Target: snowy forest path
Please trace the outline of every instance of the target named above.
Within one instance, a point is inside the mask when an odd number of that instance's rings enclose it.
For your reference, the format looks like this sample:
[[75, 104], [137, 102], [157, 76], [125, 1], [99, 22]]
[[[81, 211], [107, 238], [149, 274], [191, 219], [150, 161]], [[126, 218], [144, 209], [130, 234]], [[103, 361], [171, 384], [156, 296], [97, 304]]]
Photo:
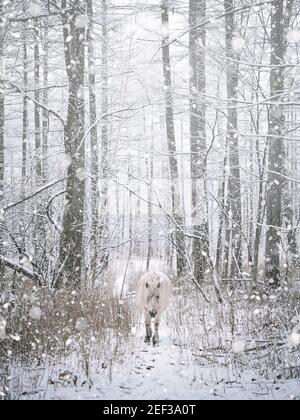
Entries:
[[193, 386], [193, 375], [185, 354], [176, 346], [171, 341], [168, 329], [164, 321], [161, 326], [160, 337], [160, 342], [158, 346], [154, 347], [143, 342], [142, 330], [137, 332], [137, 342], [136, 349], [132, 358], [128, 360], [128, 364], [113, 378], [112, 383], [106, 386], [105, 393], [108, 396], [114, 395], [114, 399], [148, 399], [152, 400], [173, 399], [180, 399], [184, 398], [188, 399], [199, 398], [199, 396], [193, 395], [192, 384]]
[[173, 342], [170, 331], [166, 322], [162, 322], [160, 334], [160, 343], [157, 347], [144, 343], [143, 338], [144, 329], [143, 325], [138, 325], [133, 338], [132, 346], [128, 346], [128, 351], [123, 360], [112, 365], [112, 369], [109, 375], [107, 367], [103, 376], [103, 369], [91, 369], [90, 376], [92, 387], [60, 387], [52, 390], [48, 388], [46, 396], [52, 399], [99, 400], [127, 400], [131, 401], [140, 400], [195, 400], [228, 399], [283, 399], [294, 399], [294, 395], [299, 395], [299, 380], [295, 379], [286, 382], [284, 379], [276, 381], [257, 376], [253, 370], [236, 371], [231, 367], [222, 367], [217, 364], [195, 363], [193, 351], [186, 346]]

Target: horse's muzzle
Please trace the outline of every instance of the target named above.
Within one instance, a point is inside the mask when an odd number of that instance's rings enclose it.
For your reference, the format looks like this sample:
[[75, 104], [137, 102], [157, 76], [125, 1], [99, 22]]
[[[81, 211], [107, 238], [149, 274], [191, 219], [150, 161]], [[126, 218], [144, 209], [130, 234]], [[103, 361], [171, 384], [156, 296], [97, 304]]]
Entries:
[[157, 311], [155, 310], [151, 310], [153, 311], [149, 311], [149, 314], [151, 318], [155, 318], [157, 314]]

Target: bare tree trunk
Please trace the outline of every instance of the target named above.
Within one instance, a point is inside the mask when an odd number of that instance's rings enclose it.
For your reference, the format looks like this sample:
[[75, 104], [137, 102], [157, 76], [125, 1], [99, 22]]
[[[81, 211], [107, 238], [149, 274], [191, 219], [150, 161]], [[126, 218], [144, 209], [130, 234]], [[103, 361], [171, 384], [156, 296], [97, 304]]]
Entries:
[[265, 216], [266, 205], [265, 204], [265, 171], [267, 148], [267, 143], [265, 147], [264, 157], [262, 162], [260, 158], [259, 144], [257, 140], [256, 147], [256, 151], [258, 159], [259, 171], [259, 182], [258, 201], [257, 218], [256, 223], [254, 244], [253, 251], [253, 278], [256, 282], [258, 279], [259, 257], [259, 251], [262, 233], [262, 226]]
[[[41, 74], [40, 53], [41, 31], [41, 24], [39, 19], [34, 19], [34, 94], [34, 98], [36, 102], [34, 106], [34, 119], [35, 141], [35, 158], [34, 162], [35, 166], [35, 182], [38, 187], [43, 181], [43, 176], [42, 165], [43, 161], [42, 154], [42, 147], [41, 116], [41, 110], [39, 105], [41, 97], [40, 93], [41, 85]], [[41, 203], [37, 199], [35, 212], [36, 211], [34, 231], [34, 237], [35, 262], [41, 264], [41, 269], [44, 269], [46, 262], [45, 254], [46, 246], [46, 237], [43, 219], [41, 216]]]
[[279, 287], [281, 282], [280, 252], [281, 246], [281, 233], [283, 218], [283, 193], [287, 183], [285, 176], [285, 156], [286, 154], [284, 145], [283, 134], [285, 123], [283, 100], [285, 81], [285, 69], [284, 65], [287, 46], [286, 37], [286, 27], [288, 23], [289, 10], [292, 6], [292, 1], [287, 2], [288, 9], [285, 11], [284, 4], [284, 0], [274, 0], [272, 5], [271, 24], [271, 33], [270, 37], [271, 49], [270, 94], [273, 104], [270, 109], [269, 118], [269, 157], [266, 206], [267, 218], [266, 253], [266, 279], [272, 287]]
[[224, 5], [225, 5], [226, 45], [227, 67], [227, 94], [228, 100], [228, 119], [227, 132], [229, 144], [229, 161], [230, 169], [228, 189], [229, 201], [229, 212], [231, 220], [231, 239], [232, 243], [231, 268], [231, 277], [235, 277], [242, 268], [242, 237], [241, 233], [242, 225], [241, 214], [242, 216], [241, 201], [240, 177], [239, 141], [238, 132], [237, 102], [238, 84], [238, 56], [235, 52], [233, 46], [233, 40], [235, 28], [234, 15], [234, 0], [225, 0]]
[[190, 34], [189, 46], [190, 52], [190, 121], [191, 155], [192, 203], [192, 214], [193, 234], [196, 238], [193, 239], [193, 259], [194, 275], [197, 281], [203, 280], [206, 267], [206, 258], [209, 252], [208, 223], [205, 185], [205, 181], [207, 172], [206, 163], [206, 107], [204, 94], [206, 89], [206, 68], [205, 61], [206, 29], [199, 26], [206, 19], [206, 0], [194, 1], [196, 0], [190, 0], [189, 6]]
[[[6, 25], [2, 19], [3, 9], [3, 2], [4, 1], [0, 0], [0, 207], [2, 207], [2, 204], [4, 192], [4, 166], [5, 162], [4, 147], [4, 136], [5, 114], [5, 108], [4, 83], [2, 77], [5, 77], [4, 45], [5, 29], [4, 25]], [[3, 224], [4, 222], [2, 213], [0, 215], [0, 255], [3, 255], [4, 251], [4, 229]], [[3, 277], [5, 270], [5, 266], [0, 259], [0, 278], [4, 278]]]
[[[27, 171], [27, 156], [28, 134], [28, 98], [23, 94], [23, 110], [22, 133], [22, 195], [25, 196], [25, 187]], [[26, 90], [28, 86], [28, 57], [27, 44], [27, 40], [25, 36], [26, 32], [26, 23], [24, 26], [24, 30], [23, 35], [24, 33], [23, 48], [23, 80], [24, 90]]]
[[[295, 276], [300, 267], [300, 260], [298, 243], [297, 238], [297, 232], [300, 222], [300, 218], [296, 216], [297, 200], [297, 189], [294, 182], [289, 182], [284, 195], [284, 224], [287, 230], [287, 269], [286, 271], [289, 276]], [[297, 140], [288, 145], [287, 152], [287, 162], [291, 162], [289, 166], [289, 170], [286, 170], [287, 175], [291, 178], [297, 178], [297, 161], [295, 157], [297, 156]], [[289, 121], [291, 128], [296, 127], [297, 122], [294, 110], [289, 113]]]
[[162, 51], [163, 69], [165, 93], [166, 124], [168, 145], [169, 163], [171, 182], [172, 215], [175, 222], [175, 227], [174, 244], [176, 248], [176, 258], [177, 274], [180, 276], [186, 271], [186, 261], [185, 238], [183, 231], [183, 212], [180, 194], [179, 176], [178, 167], [174, 120], [173, 99], [171, 74], [171, 70], [169, 40], [169, 0], [162, 0], [161, 7], [162, 29]]
[[297, 240], [297, 229], [300, 222], [300, 218], [297, 222], [295, 219], [291, 193], [288, 189], [284, 192], [283, 207], [283, 215], [284, 225], [287, 230], [287, 262], [286, 273], [290, 276], [296, 273], [300, 266], [300, 262], [298, 245]]
[[94, 41], [93, 38], [94, 26], [93, 21], [94, 17], [93, 10], [93, 0], [87, 0], [87, 12], [89, 21], [88, 36], [87, 34], [88, 42], [88, 60], [89, 82], [89, 102], [90, 122], [91, 160], [91, 212], [92, 216], [91, 235], [91, 244], [92, 248], [91, 253], [92, 257], [91, 262], [92, 282], [94, 282], [96, 273], [97, 262], [98, 242], [99, 216], [99, 212], [98, 208], [99, 202], [99, 158], [98, 135], [97, 119], [96, 86], [95, 63]]
[[[48, 24], [48, 19], [44, 20], [43, 43], [44, 48], [43, 57], [43, 104], [47, 109], [48, 105], [48, 85], [49, 65], [48, 67], [49, 55], [48, 35], [49, 31]], [[42, 132], [42, 172], [43, 182], [47, 182], [48, 176], [48, 143], [49, 121], [49, 117], [48, 112], [44, 108], [42, 116], [42, 123], [43, 127]]]
[[223, 241], [225, 221], [225, 216], [226, 196], [225, 198], [226, 188], [227, 169], [228, 154], [227, 147], [227, 142], [225, 142], [225, 148], [222, 169], [222, 173], [221, 184], [219, 190], [219, 198], [220, 204], [219, 215], [219, 219], [218, 236], [217, 240], [216, 261], [216, 269], [219, 274], [221, 272], [221, 268], [223, 249]]
[[100, 230], [99, 235], [101, 244], [103, 249], [106, 248], [106, 249], [101, 256], [101, 260], [103, 268], [107, 268], [109, 260], [109, 249], [107, 246], [107, 242], [109, 233], [108, 224], [108, 190], [109, 168], [108, 154], [109, 152], [108, 125], [108, 117], [106, 116], [108, 112], [108, 21], [107, 23], [108, 15], [107, 0], [102, 0], [102, 42], [101, 46], [102, 58], [102, 90], [101, 113], [104, 116], [102, 120], [101, 139], [101, 159], [100, 172], [101, 176], [100, 195]]
[[[131, 191], [129, 193], [129, 220], [128, 229], [129, 245], [129, 255], [130, 257], [134, 248], [133, 245], [133, 195]], [[128, 185], [130, 184], [129, 182]]]
[[185, 199], [185, 193], [186, 189], [185, 180], [185, 163], [184, 144], [185, 138], [184, 127], [183, 118], [181, 118], [181, 154], [182, 152], [181, 161], [181, 188], [182, 200], [183, 216], [184, 220], [186, 220], [185, 213], [186, 206]]
[[[21, 156], [22, 161], [21, 164], [21, 192], [22, 198], [26, 196], [27, 169], [27, 163], [28, 141], [28, 99], [26, 95], [23, 95], [22, 126], [22, 142], [21, 149], [22, 147]], [[28, 88], [28, 48], [27, 44], [28, 40], [27, 33], [27, 25], [28, 24], [24, 23], [22, 32], [23, 38], [23, 87], [25, 92]], [[23, 219], [20, 223], [20, 233], [22, 237], [22, 246], [25, 251], [26, 249], [26, 235], [24, 235], [24, 230]], [[27, 8], [27, 4], [25, 1], [23, 7], [23, 12], [26, 13]], [[25, 211], [26, 205], [23, 206]]]
[[60, 252], [59, 257], [61, 273], [56, 287], [60, 287], [64, 283], [71, 287], [80, 287], [81, 281], [83, 251], [84, 209], [85, 185], [85, 150], [84, 121], [85, 117], [84, 98], [84, 52], [85, 28], [81, 20], [85, 13], [85, 2], [78, 0], [71, 2], [66, 0], [62, 0], [62, 15], [66, 66], [69, 85], [68, 108], [67, 121], [65, 127], [65, 151], [70, 158], [70, 164], [67, 171], [67, 188], [60, 243]]
[[[248, 259], [249, 268], [253, 267], [253, 256], [254, 234], [254, 190], [253, 186], [255, 182], [254, 179], [254, 151], [253, 142], [251, 138], [250, 143], [250, 165], [249, 169], [250, 173], [250, 180], [251, 186], [248, 190], [248, 196], [249, 198], [248, 207], [246, 210], [246, 217], [248, 214], [248, 240], [250, 252], [249, 253], [250, 255]], [[251, 133], [254, 133], [253, 126], [251, 124]], [[254, 95], [252, 95], [252, 101], [254, 101]]]
[[153, 255], [153, 211], [152, 207], [153, 191], [154, 163], [153, 158], [153, 152], [154, 140], [153, 136], [154, 128], [153, 120], [152, 118], [151, 137], [151, 153], [150, 157], [146, 162], [147, 171], [148, 187], [148, 231], [147, 252], [146, 269], [149, 270], [150, 266], [151, 259]]
[[[40, 24], [38, 19], [35, 19], [34, 22], [34, 90], [35, 88], [34, 98], [36, 102], [40, 102], [40, 50], [39, 46], [40, 40]], [[40, 107], [35, 103], [34, 110], [35, 136], [35, 165], [36, 181], [39, 185], [42, 175], [42, 169], [41, 146], [41, 130], [40, 111]]]

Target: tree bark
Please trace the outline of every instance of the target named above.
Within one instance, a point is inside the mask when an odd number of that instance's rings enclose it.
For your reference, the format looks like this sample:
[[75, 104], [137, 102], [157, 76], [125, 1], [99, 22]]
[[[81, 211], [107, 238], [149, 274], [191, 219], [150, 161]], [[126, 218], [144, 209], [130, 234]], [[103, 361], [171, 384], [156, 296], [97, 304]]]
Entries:
[[[5, 106], [4, 83], [2, 77], [5, 77], [4, 45], [5, 31], [5, 24], [2, 19], [3, 11], [3, 0], [0, 0], [0, 207], [2, 207], [3, 198], [4, 192], [4, 168], [5, 164], [4, 143], [4, 137], [5, 115]], [[0, 214], [0, 255], [3, 255], [4, 251], [4, 214]], [[3, 278], [5, 270], [5, 266], [1, 258], [0, 260], [0, 278]]]
[[102, 42], [101, 46], [102, 60], [102, 70], [101, 74], [102, 78], [102, 84], [101, 113], [103, 117], [102, 121], [101, 136], [101, 152], [100, 175], [101, 179], [100, 190], [100, 225], [99, 238], [102, 248], [105, 249], [101, 256], [102, 269], [107, 268], [109, 260], [109, 248], [107, 242], [109, 234], [108, 223], [108, 190], [109, 168], [109, 149], [108, 126], [108, 117], [106, 116], [108, 112], [108, 11], [107, 0], [102, 0]]
[[153, 211], [152, 207], [153, 191], [154, 164], [153, 158], [154, 144], [154, 126], [153, 119], [152, 117], [151, 136], [151, 153], [149, 158], [147, 158], [146, 162], [148, 185], [148, 203], [147, 207], [148, 215], [148, 231], [147, 250], [146, 269], [149, 270], [150, 266], [151, 259], [153, 255]]
[[[27, 170], [27, 156], [28, 134], [28, 99], [26, 95], [23, 95], [23, 109], [22, 132], [22, 196], [25, 196], [25, 189]], [[23, 43], [23, 80], [24, 90], [26, 91], [28, 84], [28, 57], [26, 33], [26, 27], [24, 24], [24, 30], [23, 34], [24, 38]]]
[[183, 212], [180, 194], [179, 176], [176, 143], [174, 118], [172, 85], [169, 40], [169, 0], [162, 0], [161, 5], [162, 33], [162, 54], [165, 96], [165, 113], [167, 136], [169, 163], [169, 167], [171, 179], [171, 189], [172, 211], [172, 215], [175, 223], [174, 244], [176, 248], [176, 266], [178, 276], [182, 275], [186, 269], [186, 261], [185, 238], [183, 231]]
[[91, 213], [92, 217], [91, 234], [91, 247], [92, 245], [91, 254], [92, 255], [91, 262], [92, 283], [94, 283], [96, 274], [98, 245], [99, 217], [99, 212], [98, 208], [99, 204], [99, 153], [98, 137], [97, 116], [96, 85], [95, 62], [94, 39], [93, 41], [94, 26], [93, 21], [94, 17], [93, 8], [93, 0], [87, 0], [87, 12], [89, 23], [87, 38], [88, 42], [88, 61], [89, 83], [89, 101], [90, 123], [91, 161]]
[[69, 83], [68, 108], [67, 120], [64, 131], [65, 151], [70, 159], [70, 164], [67, 171], [67, 188], [62, 226], [59, 257], [61, 273], [56, 286], [61, 287], [64, 283], [68, 286], [76, 288], [80, 287], [81, 281], [83, 251], [84, 209], [85, 185], [85, 152], [84, 121], [85, 117], [84, 98], [84, 52], [85, 28], [82, 24], [82, 16], [85, 16], [85, 2], [78, 0], [71, 2], [64, 0], [62, 2], [62, 14], [66, 69]]
[[[288, 182], [288, 186], [285, 190], [284, 199], [284, 224], [287, 229], [287, 274], [290, 276], [296, 275], [300, 267], [300, 261], [297, 232], [300, 222], [300, 216], [297, 217], [297, 187], [294, 182]], [[298, 171], [297, 148], [297, 141], [293, 141], [288, 145], [287, 152], [287, 162], [290, 162], [289, 169], [286, 169], [286, 174], [291, 178], [296, 178]], [[296, 127], [297, 121], [297, 112], [292, 109], [289, 113], [289, 123], [292, 128]]]
[[[40, 103], [40, 50], [39, 46], [40, 40], [40, 24], [38, 19], [35, 19], [34, 22], [34, 91], [34, 98], [36, 102]], [[40, 111], [40, 107], [35, 103], [34, 110], [35, 139], [35, 163], [36, 181], [39, 186], [42, 175], [41, 140], [41, 128]]]
[[261, 162], [258, 140], [256, 146], [256, 152], [258, 160], [259, 172], [259, 187], [258, 196], [257, 215], [254, 244], [253, 251], [253, 278], [256, 282], [258, 280], [259, 258], [259, 253], [260, 245], [262, 234], [262, 226], [265, 216], [266, 205], [265, 204], [265, 181], [266, 163], [267, 145], [266, 143], [263, 160]]
[[206, 179], [207, 172], [206, 161], [206, 107], [204, 94], [206, 89], [206, 65], [205, 63], [206, 29], [198, 26], [206, 19], [206, 0], [190, 0], [189, 9], [190, 39], [189, 38], [190, 68], [191, 73], [190, 80], [190, 131], [191, 153], [192, 207], [192, 222], [193, 234], [196, 238], [193, 239], [192, 259], [193, 261], [194, 275], [197, 281], [203, 280], [205, 270], [207, 265], [206, 260], [209, 250], [208, 223], [207, 210]]
[[[47, 17], [44, 22], [43, 41], [44, 52], [43, 57], [43, 104], [47, 109], [48, 105], [48, 93], [49, 59], [49, 43], [48, 36], [49, 34], [48, 21]], [[48, 143], [49, 121], [49, 115], [45, 108], [42, 114], [42, 174], [43, 182], [47, 182], [48, 178]]]
[[225, 6], [226, 44], [227, 70], [226, 69], [227, 83], [228, 113], [227, 120], [227, 132], [229, 148], [229, 161], [230, 169], [228, 186], [229, 204], [229, 212], [231, 223], [231, 266], [230, 273], [231, 277], [237, 276], [242, 268], [242, 237], [241, 232], [242, 214], [241, 201], [239, 145], [238, 128], [237, 104], [238, 84], [238, 73], [239, 69], [238, 62], [238, 54], [234, 51], [233, 44], [233, 40], [235, 28], [235, 24], [234, 13], [230, 13], [234, 10], [234, 0], [225, 0], [224, 5]]
[[[288, 21], [289, 10], [285, 11], [284, 0], [274, 0], [272, 5], [271, 26], [271, 32], [270, 39], [271, 47], [270, 93], [273, 104], [270, 109], [269, 114], [269, 155], [267, 189], [266, 210], [267, 216], [266, 253], [266, 279], [271, 287], [279, 287], [281, 283], [280, 251], [281, 249], [281, 231], [283, 219], [283, 194], [287, 184], [285, 176], [285, 149], [283, 135], [285, 124], [283, 101], [285, 82], [285, 69], [284, 65], [287, 47], [286, 36], [286, 28]], [[292, 4], [291, 1], [287, 3], [290, 8]]]
[[223, 252], [223, 246], [224, 228], [226, 225], [225, 215], [226, 205], [226, 195], [225, 197], [226, 189], [227, 172], [228, 150], [227, 140], [225, 146], [224, 156], [221, 169], [222, 171], [221, 184], [220, 182], [219, 192], [218, 196], [219, 196], [220, 207], [219, 212], [219, 223], [217, 240], [216, 261], [216, 269], [219, 274], [221, 273], [222, 260]]

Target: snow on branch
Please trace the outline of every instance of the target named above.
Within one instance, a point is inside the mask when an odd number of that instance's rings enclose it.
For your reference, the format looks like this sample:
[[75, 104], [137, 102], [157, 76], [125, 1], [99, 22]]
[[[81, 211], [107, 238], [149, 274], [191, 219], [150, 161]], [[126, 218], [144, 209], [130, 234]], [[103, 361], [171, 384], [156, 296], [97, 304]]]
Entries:
[[27, 267], [25, 267], [16, 261], [5, 257], [2, 255], [0, 255], [0, 261], [7, 267], [19, 273], [28, 278], [38, 282], [39, 284], [43, 284], [40, 278], [31, 270]]
[[[270, 1], [265, 1], [254, 4], [242, 5], [244, 6], [228, 11], [230, 12], [224, 13], [214, 18], [214, 21], [220, 20], [224, 18], [228, 15], [237, 14], [243, 12], [247, 10], [255, 7], [259, 7], [271, 4], [273, 4], [274, 0], [268, 0]], [[165, 45], [165, 46], [169, 46], [177, 42], [182, 38], [194, 30], [202, 27], [204, 28], [208, 25], [212, 23], [212, 18], [210, 18], [199, 24], [184, 31]], [[161, 49], [163, 47], [160, 47], [155, 53], [152, 58], [152, 61], [157, 54]]]
[[2, 212], [5, 213], [6, 211], [11, 209], [35, 197], [46, 190], [64, 181], [67, 178], [61, 178], [61, 179], [53, 181], [43, 186], [37, 190], [33, 193], [16, 202], [11, 203], [2, 208]]
[[47, 107], [36, 100], [29, 95], [22, 89], [14, 83], [8, 80], [0, 73], [0, 80], [8, 84], [12, 87], [19, 93], [21, 94], [36, 105], [45, 111], [49, 114], [53, 115], [55, 117], [61, 122], [63, 126], [65, 126], [65, 122], [63, 118], [55, 111], [53, 109], [47, 108]]
[[51, 17], [56, 17], [61, 16], [62, 13], [66, 13], [67, 11], [71, 10], [71, 8], [65, 9], [60, 9], [56, 11], [48, 11], [48, 13], [43, 13], [42, 9], [37, 5], [31, 5], [28, 11], [28, 16], [20, 17], [21, 16], [10, 17], [9, 20], [12, 23], [16, 23], [18, 22], [25, 23], [31, 20], [36, 20], [47, 19]]

